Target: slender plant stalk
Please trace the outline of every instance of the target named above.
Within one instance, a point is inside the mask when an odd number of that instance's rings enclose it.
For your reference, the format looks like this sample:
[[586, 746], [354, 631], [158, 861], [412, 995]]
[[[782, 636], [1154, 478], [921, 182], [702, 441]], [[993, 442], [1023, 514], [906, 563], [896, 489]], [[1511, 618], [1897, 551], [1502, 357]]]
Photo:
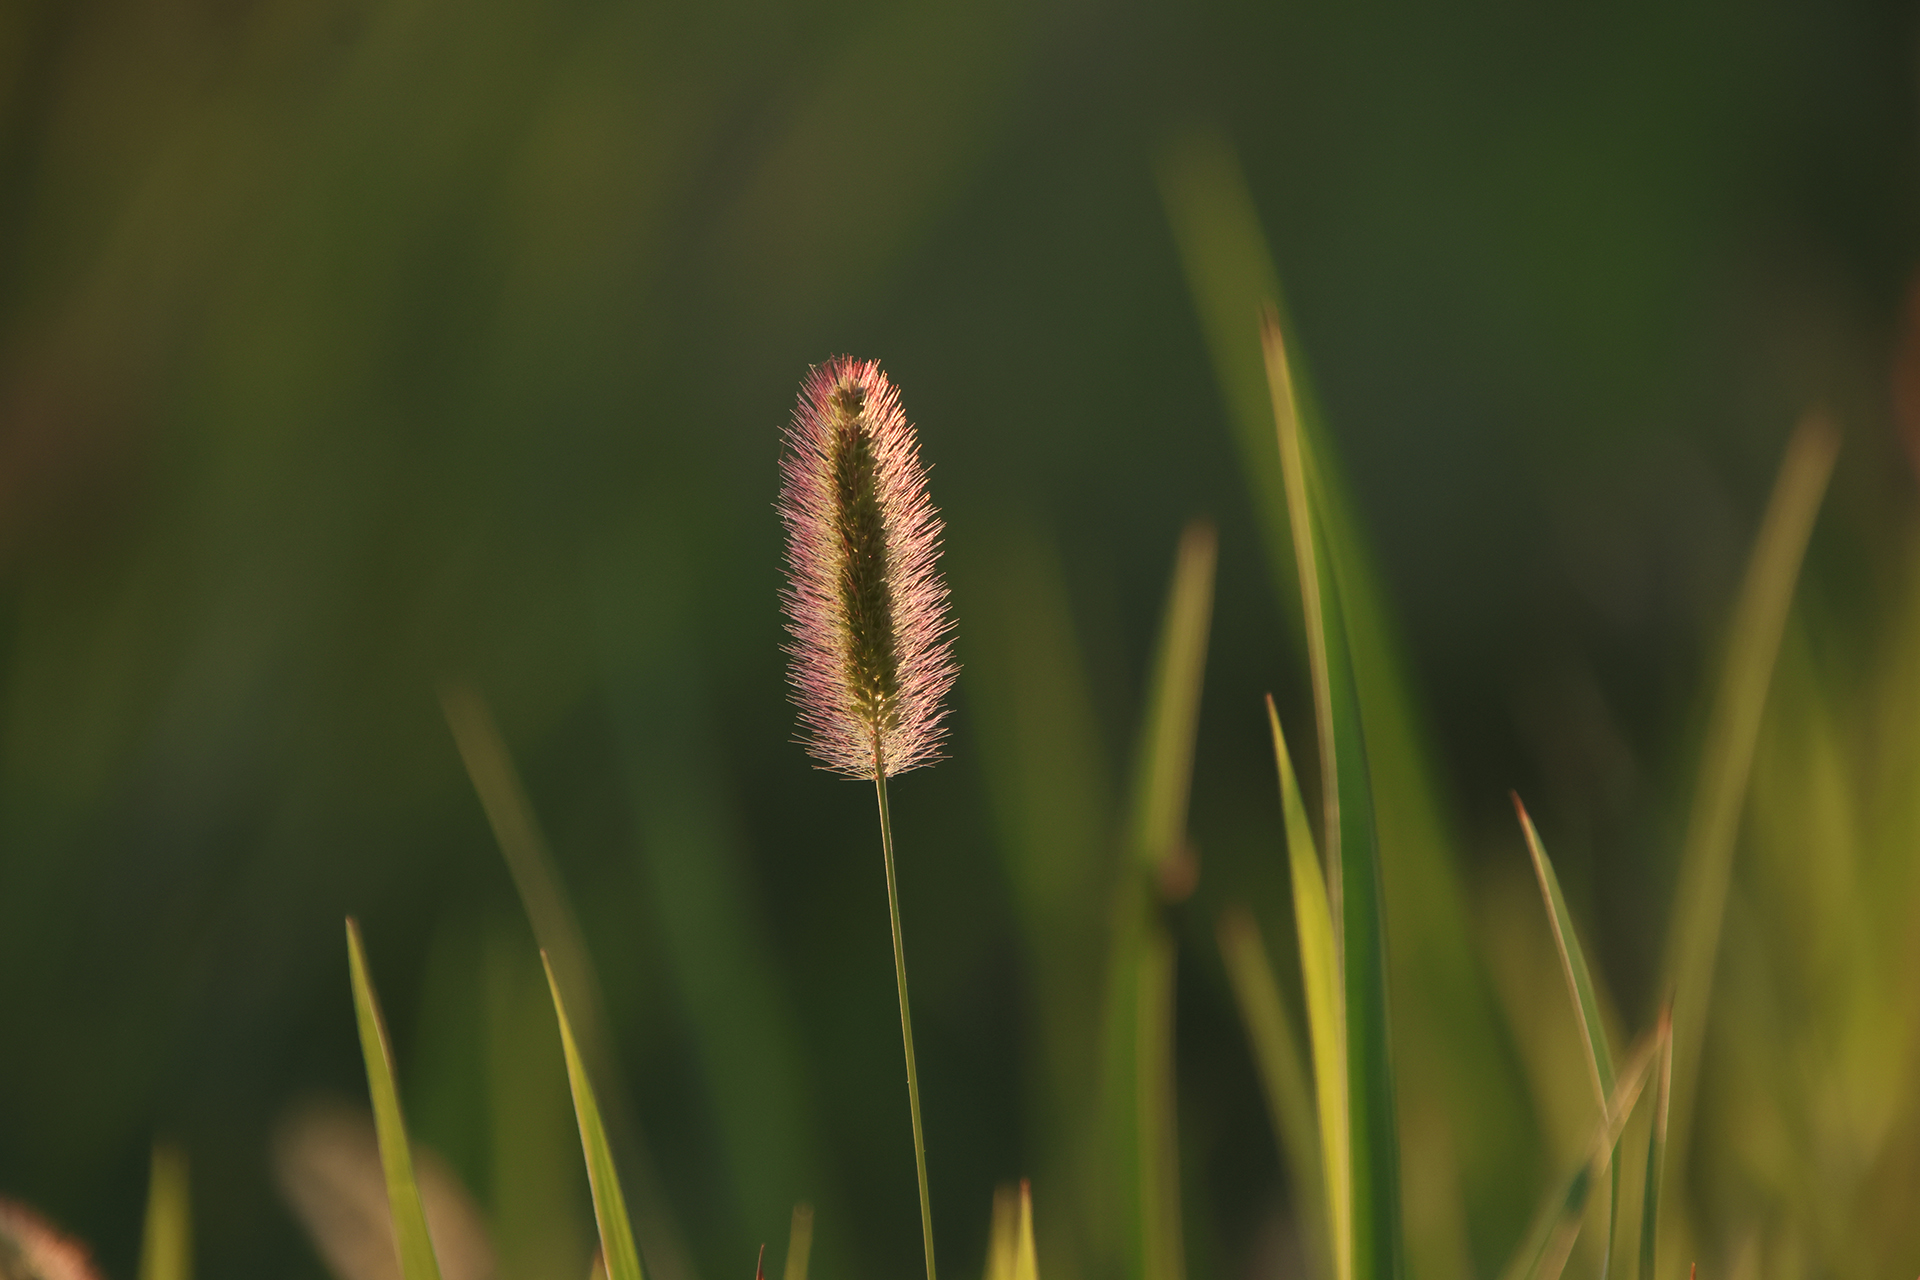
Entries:
[[912, 1030], [902, 929], [898, 898], [886, 774], [881, 764], [877, 741], [875, 778], [901, 1022], [919, 1195], [927, 1280], [936, 1280], [931, 1211], [913, 1034]]

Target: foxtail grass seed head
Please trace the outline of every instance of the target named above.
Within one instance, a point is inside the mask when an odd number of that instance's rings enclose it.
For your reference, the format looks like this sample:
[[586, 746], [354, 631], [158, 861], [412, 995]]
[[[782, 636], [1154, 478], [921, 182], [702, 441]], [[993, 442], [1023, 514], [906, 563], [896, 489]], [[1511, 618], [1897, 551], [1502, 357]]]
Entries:
[[86, 1246], [59, 1232], [38, 1213], [24, 1205], [0, 1197], [0, 1280], [99, 1280]]
[[944, 700], [959, 673], [952, 651], [948, 590], [936, 566], [943, 524], [928, 498], [916, 434], [900, 408], [898, 393], [876, 362], [837, 357], [809, 371], [785, 439], [779, 511], [787, 532], [788, 585], [783, 592], [793, 693], [808, 749], [822, 766], [851, 777], [873, 779], [880, 768], [890, 776], [939, 759]]

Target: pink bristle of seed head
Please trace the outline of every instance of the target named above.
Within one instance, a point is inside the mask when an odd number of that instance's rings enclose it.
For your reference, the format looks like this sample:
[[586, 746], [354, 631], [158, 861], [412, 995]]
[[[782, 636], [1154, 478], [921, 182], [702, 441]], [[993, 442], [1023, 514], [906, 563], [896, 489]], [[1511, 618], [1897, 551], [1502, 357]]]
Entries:
[[[793, 699], [799, 710], [804, 743], [822, 767], [854, 778], [875, 778], [877, 756], [887, 776], [937, 761], [944, 736], [944, 700], [957, 678], [947, 588], [937, 566], [943, 524], [929, 499], [915, 431], [905, 418], [897, 391], [876, 362], [837, 357], [809, 371], [786, 435], [778, 511], [786, 528], [788, 585], [782, 592]], [[847, 512], [842, 512], [834, 477], [838, 450], [846, 446], [844, 414], [836, 413], [833, 397], [857, 390], [864, 404], [858, 425], [872, 452], [872, 477], [884, 542], [884, 585], [890, 621], [892, 691], [880, 702], [861, 697], [849, 673], [855, 669], [854, 635], [848, 612]]]

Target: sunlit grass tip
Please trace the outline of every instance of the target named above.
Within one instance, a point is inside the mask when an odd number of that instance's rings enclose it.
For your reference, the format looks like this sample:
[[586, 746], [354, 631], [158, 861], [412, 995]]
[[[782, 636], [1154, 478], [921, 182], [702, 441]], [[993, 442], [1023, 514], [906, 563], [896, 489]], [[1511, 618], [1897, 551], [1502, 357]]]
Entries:
[[778, 510], [786, 528], [788, 584], [783, 593], [793, 691], [809, 751], [824, 767], [858, 779], [890, 776], [939, 759], [945, 698], [956, 678], [947, 587], [936, 565], [943, 525], [928, 496], [916, 433], [903, 414], [897, 390], [876, 362], [837, 357], [809, 371], [786, 436]]

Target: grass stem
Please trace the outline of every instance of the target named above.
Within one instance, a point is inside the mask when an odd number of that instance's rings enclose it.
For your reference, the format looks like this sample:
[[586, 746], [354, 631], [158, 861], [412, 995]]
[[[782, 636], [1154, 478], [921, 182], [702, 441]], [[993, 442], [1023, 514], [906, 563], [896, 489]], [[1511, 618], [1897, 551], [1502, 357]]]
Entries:
[[875, 777], [901, 1021], [921, 1214], [927, 1280], [935, 1280], [934, 1246], [920, 1102], [895, 869], [894, 851], [885, 767], [875, 742]]

